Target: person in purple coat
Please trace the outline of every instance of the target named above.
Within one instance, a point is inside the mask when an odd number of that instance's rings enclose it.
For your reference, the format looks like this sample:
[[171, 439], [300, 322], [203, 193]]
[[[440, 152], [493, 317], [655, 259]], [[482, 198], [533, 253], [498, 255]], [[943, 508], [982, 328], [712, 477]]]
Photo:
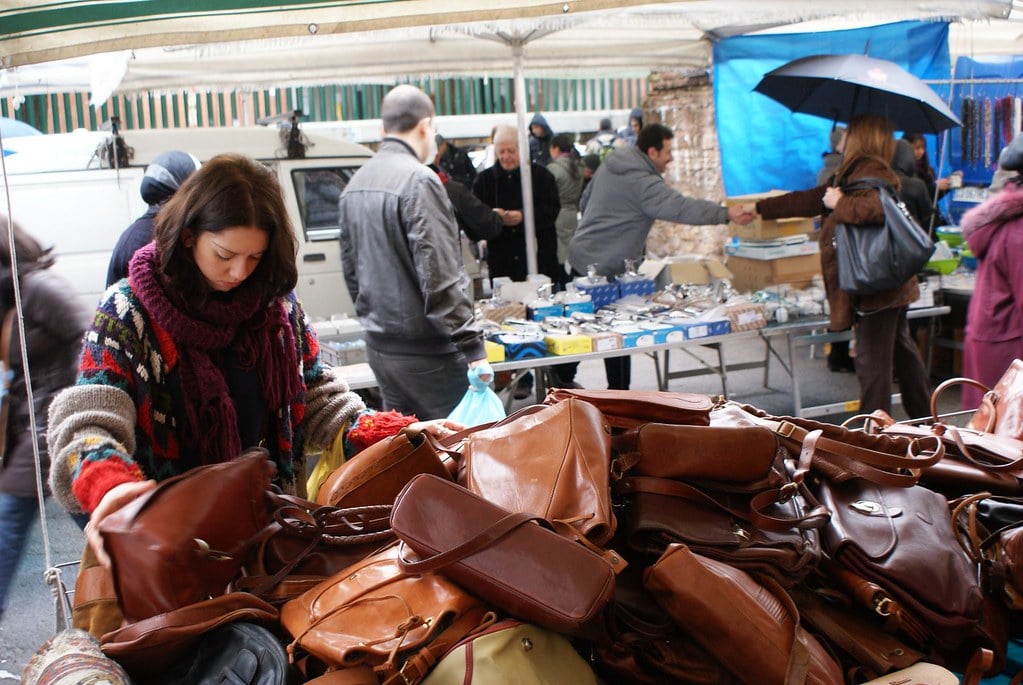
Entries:
[[[1023, 134], [1019, 134], [1001, 153], [998, 166], [1012, 174], [1001, 190], [962, 216], [961, 224], [963, 235], [978, 261], [975, 286], [968, 308], [962, 367], [963, 374], [992, 388], [1015, 358], [1023, 358], [1023, 300], [1019, 297], [1023, 290], [1023, 178], [1019, 175], [1023, 168]], [[979, 389], [963, 385], [961, 402], [964, 409], [972, 409], [979, 405], [982, 395]]]

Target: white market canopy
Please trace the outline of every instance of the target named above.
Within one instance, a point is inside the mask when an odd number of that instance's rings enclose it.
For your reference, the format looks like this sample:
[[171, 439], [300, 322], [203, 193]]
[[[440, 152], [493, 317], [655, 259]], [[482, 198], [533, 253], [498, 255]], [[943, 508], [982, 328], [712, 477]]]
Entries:
[[817, 0], [704, 0], [652, 2], [648, 0], [489, 0], [485, 2], [444, 2], [437, 0], [276, 0], [212, 0], [180, 4], [166, 0], [104, 1], [73, 0], [57, 4], [35, 0], [6, 0], [0, 18], [0, 96], [90, 90], [95, 104], [113, 93], [134, 93], [152, 90], [254, 88], [391, 80], [409, 75], [511, 75], [515, 69], [511, 47], [520, 46], [524, 69], [532, 76], [643, 76], [654, 70], [685, 70], [709, 67], [712, 40], [737, 34], [829, 30], [912, 19], [953, 20], [952, 55], [1018, 54], [1023, 25], [1014, 21], [1012, 0], [930, 0], [926, 3], [895, 0], [858, 0], [853, 10]]

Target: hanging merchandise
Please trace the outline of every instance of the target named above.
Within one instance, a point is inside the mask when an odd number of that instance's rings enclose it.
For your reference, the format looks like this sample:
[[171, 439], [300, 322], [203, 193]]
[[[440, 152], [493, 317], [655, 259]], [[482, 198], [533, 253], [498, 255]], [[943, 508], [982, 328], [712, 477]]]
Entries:
[[994, 145], [993, 132], [993, 119], [992, 102], [990, 98], [984, 98], [983, 123], [983, 160], [985, 169], [991, 169], [992, 165], [992, 149]]

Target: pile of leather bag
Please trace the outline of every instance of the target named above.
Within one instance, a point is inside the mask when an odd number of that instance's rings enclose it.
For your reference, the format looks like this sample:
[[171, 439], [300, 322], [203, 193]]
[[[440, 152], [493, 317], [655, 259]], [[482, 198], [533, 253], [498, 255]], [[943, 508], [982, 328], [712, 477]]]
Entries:
[[[273, 466], [258, 449], [168, 481], [101, 523], [112, 566], [109, 570], [85, 559], [76, 588], [74, 617], [138, 683], [313, 683], [331, 685], [503, 683], [745, 683], [749, 684], [959, 682], [953, 670], [970, 682], [1004, 669], [1011, 613], [1023, 606], [1023, 500], [1018, 478], [1023, 448], [1007, 387], [998, 384], [968, 427], [899, 425], [883, 415], [871, 415], [860, 429], [765, 414], [753, 407], [685, 393], [553, 390], [545, 402], [439, 443], [425, 434], [403, 433], [368, 448], [333, 472], [313, 502], [282, 495], [272, 489]], [[231, 675], [205, 680], [218, 651], [233, 659]]]

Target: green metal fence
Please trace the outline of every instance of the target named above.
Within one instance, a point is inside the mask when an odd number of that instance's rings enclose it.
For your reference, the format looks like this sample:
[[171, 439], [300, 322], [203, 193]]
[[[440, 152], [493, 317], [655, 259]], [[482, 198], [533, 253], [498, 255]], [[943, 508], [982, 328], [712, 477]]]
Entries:
[[[310, 121], [379, 119], [379, 102], [394, 83], [383, 84], [329, 85], [248, 91], [207, 92], [179, 91], [114, 96], [98, 108], [89, 107], [87, 93], [72, 93], [26, 96], [19, 109], [15, 109], [13, 98], [0, 98], [0, 116], [18, 118], [46, 133], [63, 133], [80, 128], [95, 130], [112, 116], [119, 116], [125, 129], [184, 127], [215, 127], [253, 124], [260, 118], [301, 108]], [[525, 79], [528, 111], [558, 111], [628, 109], [640, 106], [646, 91], [646, 79]], [[418, 86], [433, 97], [439, 115], [510, 113], [514, 111], [514, 91], [512, 78], [466, 78], [450, 79], [418, 78], [401, 81]]]

